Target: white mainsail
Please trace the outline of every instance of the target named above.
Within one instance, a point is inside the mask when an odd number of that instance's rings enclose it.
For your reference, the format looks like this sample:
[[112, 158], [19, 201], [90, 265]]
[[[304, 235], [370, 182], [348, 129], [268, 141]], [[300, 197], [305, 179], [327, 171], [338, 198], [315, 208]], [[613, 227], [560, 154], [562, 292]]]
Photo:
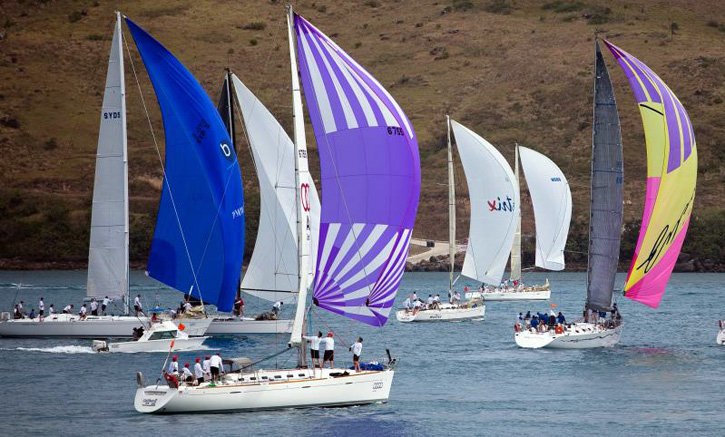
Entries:
[[122, 45], [121, 18], [117, 12], [117, 20], [112, 41], [103, 102], [97, 149], [91, 223], [87, 288], [87, 296], [92, 297], [101, 297], [108, 296], [125, 299], [128, 297], [129, 277], [128, 243], [129, 238], [128, 192], [127, 141], [124, 70]]
[[565, 176], [556, 164], [543, 154], [524, 147], [520, 147], [520, 155], [523, 168], [533, 205], [536, 228], [536, 266], [542, 268], [550, 270], [561, 270], [565, 269], [564, 252], [569, 229], [572, 211], [572, 200], [570, 188]]
[[[233, 85], [243, 116], [245, 127], [254, 158], [260, 189], [260, 219], [254, 250], [240, 287], [246, 293], [271, 301], [293, 302], [297, 298], [298, 286], [298, 251], [295, 168], [295, 145], [275, 118], [236, 75], [232, 74]], [[320, 202], [314, 182], [310, 178], [309, 197], [311, 256], [307, 279], [311, 283], [314, 275], [320, 214]]]
[[519, 188], [513, 171], [502, 155], [487, 141], [461, 124], [451, 120], [452, 127], [468, 184], [471, 207], [470, 230], [467, 250], [462, 271], [463, 275], [485, 283], [499, 285], [511, 250], [520, 212], [519, 205]]

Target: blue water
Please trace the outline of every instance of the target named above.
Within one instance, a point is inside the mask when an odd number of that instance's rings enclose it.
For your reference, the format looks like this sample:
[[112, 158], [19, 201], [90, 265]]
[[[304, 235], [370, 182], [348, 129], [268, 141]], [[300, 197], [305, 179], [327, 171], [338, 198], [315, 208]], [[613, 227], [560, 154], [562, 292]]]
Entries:
[[[725, 436], [723, 405], [725, 347], [715, 345], [718, 318], [725, 318], [723, 298], [725, 274], [675, 274], [660, 309], [654, 310], [620, 297], [618, 303], [626, 324], [619, 347], [596, 350], [521, 350], [514, 345], [512, 323], [519, 311], [547, 309], [548, 303], [489, 303], [485, 321], [442, 324], [400, 324], [394, 318], [380, 331], [322, 311], [314, 312], [311, 325], [324, 331], [331, 327], [337, 334], [337, 360], [352, 361], [345, 345], [356, 335], [364, 336], [363, 360], [383, 358], [385, 346], [400, 360], [388, 404], [346, 408], [203, 415], [145, 416], [134, 412], [135, 371], [142, 371], [150, 381], [159, 374], [165, 354], [92, 354], [87, 340], [0, 339], [0, 372], [4, 377], [0, 407], [0, 424], [14, 434], [46, 433], [66, 435], [114, 433], [128, 435], [433, 435], [522, 435], [540, 433], [567, 435], [677, 434]], [[0, 309], [10, 311], [14, 300], [24, 300], [28, 311], [42, 295], [46, 303], [61, 307], [69, 303], [79, 304], [85, 293], [85, 272], [46, 272], [0, 272]], [[585, 275], [577, 273], [528, 274], [529, 284], [549, 278], [553, 288], [552, 301], [572, 319], [583, 308]], [[213, 338], [207, 347], [219, 349], [224, 357], [246, 356], [257, 359], [282, 349], [289, 338], [285, 335]], [[181, 295], [136, 272], [131, 276], [132, 292], [142, 294], [147, 308], [156, 302], [177, 306]], [[446, 289], [448, 275], [437, 273], [406, 273], [398, 299], [415, 290], [422, 297]], [[249, 296], [246, 300], [248, 313], [269, 309], [268, 304]], [[268, 366], [294, 364], [292, 356], [282, 355]], [[180, 353], [180, 362], [192, 362], [199, 353]], [[291, 316], [292, 308], [284, 308], [285, 316]]]

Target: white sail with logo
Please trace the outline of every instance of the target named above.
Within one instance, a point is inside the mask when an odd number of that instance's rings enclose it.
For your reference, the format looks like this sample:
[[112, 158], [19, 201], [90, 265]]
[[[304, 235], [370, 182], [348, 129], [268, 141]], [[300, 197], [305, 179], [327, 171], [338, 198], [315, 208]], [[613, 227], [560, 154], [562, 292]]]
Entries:
[[[258, 233], [253, 253], [240, 287], [246, 293], [271, 301], [293, 302], [298, 294], [298, 251], [295, 172], [295, 146], [278, 121], [242, 82], [236, 75], [232, 75], [233, 86], [242, 112], [246, 131], [253, 154], [260, 187], [260, 215]], [[300, 193], [310, 204], [301, 206], [310, 210], [310, 238], [311, 250], [309, 274], [309, 283], [313, 281], [320, 217], [320, 202], [315, 185], [310, 179], [309, 193]]]
[[87, 297], [109, 297], [126, 300], [128, 295], [129, 259], [128, 252], [129, 230], [128, 203], [127, 133], [126, 120], [124, 69], [120, 14], [117, 19], [112, 41], [107, 73], [98, 140], [92, 208], [87, 286]]
[[487, 141], [461, 124], [451, 120], [451, 124], [469, 188], [471, 211], [468, 246], [462, 271], [463, 275], [485, 283], [498, 285], [501, 281], [512, 246], [520, 213], [519, 204], [519, 188], [513, 171], [502, 155]]
[[565, 269], [564, 253], [572, 212], [572, 198], [570, 188], [565, 176], [556, 164], [546, 156], [533, 150], [520, 146], [520, 155], [524, 173], [532, 200], [535, 218], [536, 230], [536, 266], [542, 268], [550, 270], [561, 270]]

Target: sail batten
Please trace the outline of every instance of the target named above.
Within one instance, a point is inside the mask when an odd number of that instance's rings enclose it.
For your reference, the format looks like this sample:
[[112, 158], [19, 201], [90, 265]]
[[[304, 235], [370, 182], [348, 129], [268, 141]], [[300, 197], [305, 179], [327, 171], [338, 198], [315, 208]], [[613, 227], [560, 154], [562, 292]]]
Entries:
[[320, 155], [322, 206], [316, 274], [313, 287], [313, 302], [320, 307], [370, 325], [381, 326], [387, 321], [404, 268], [417, 207], [420, 187], [420, 168], [416, 136], [406, 116], [392, 97], [373, 77], [331, 40], [302, 17], [295, 15], [294, 22], [302, 83]]
[[127, 302], [129, 283], [129, 253], [128, 179], [127, 136], [125, 94], [124, 65], [122, 42], [121, 17], [118, 13], [112, 40], [102, 107], [96, 159], [90, 235], [87, 287], [87, 296], [92, 297], [101, 297], [108, 296], [121, 299]]
[[697, 175], [697, 150], [691, 122], [682, 104], [669, 87], [648, 67], [638, 59], [607, 41], [604, 41], [627, 77], [641, 113], [647, 150], [647, 183], [641, 228], [632, 262], [625, 285], [625, 296], [631, 299], [655, 308], [659, 305], [685, 238], [694, 201]]
[[498, 285], [501, 281], [512, 247], [520, 212], [519, 205], [519, 188], [513, 170], [496, 148], [474, 132], [451, 119], [451, 124], [469, 188], [471, 207], [471, 213], [468, 244], [462, 271], [463, 275], [485, 283]]
[[213, 103], [196, 79], [171, 53], [145, 31], [127, 18], [127, 23], [153, 85], [161, 111], [165, 134], [166, 151], [164, 165], [164, 182], [147, 269], [149, 275], [167, 285], [202, 301], [216, 305], [220, 311], [231, 311], [239, 282], [244, 246], [244, 207], [240, 168], [227, 130]]

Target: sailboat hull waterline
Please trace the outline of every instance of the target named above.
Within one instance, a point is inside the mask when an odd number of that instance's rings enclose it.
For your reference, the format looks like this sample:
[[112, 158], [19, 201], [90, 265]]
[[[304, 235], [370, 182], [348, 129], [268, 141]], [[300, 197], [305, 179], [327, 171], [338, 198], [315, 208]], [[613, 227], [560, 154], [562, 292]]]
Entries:
[[567, 327], [567, 331], [559, 334], [553, 331], [549, 331], [544, 333], [533, 332], [529, 330], [515, 333], [514, 337], [517, 345], [522, 348], [532, 349], [545, 348], [576, 349], [581, 349], [611, 347], [615, 346], [619, 341], [623, 325], [621, 323], [615, 327], [611, 328], [602, 326], [597, 324], [581, 322], [572, 324]]
[[[155, 385], [137, 388], [134, 405], [137, 412], [154, 414], [195, 413], [268, 410], [291, 408], [329, 407], [361, 405], [383, 402], [387, 402], [392, 384], [394, 374], [394, 370], [355, 373], [345, 369], [315, 369], [287, 369], [250, 372], [224, 376], [230, 380], [214, 386], [204, 383], [199, 386], [182, 386], [178, 388]], [[330, 376], [337, 373], [342, 376]]]
[[[0, 322], [0, 337], [33, 338], [55, 338], [59, 337], [68, 338], [119, 338], [132, 337], [134, 328], [149, 326], [151, 322], [149, 317], [119, 316], [87, 316], [85, 320], [81, 320], [79, 315], [65, 314], [60, 314], [46, 317], [41, 322], [39, 318], [31, 319], [17, 319]], [[210, 317], [206, 319], [178, 319], [173, 321], [177, 326], [182, 322], [185, 327], [185, 332], [191, 336], [203, 336], [213, 321]]]
[[400, 322], [406, 323], [411, 322], [459, 321], [470, 320], [484, 320], [486, 307], [482, 302], [475, 303], [458, 306], [447, 304], [442, 304], [439, 309], [423, 309], [416, 312], [412, 310], [398, 310], [396, 313], [396, 319]]

